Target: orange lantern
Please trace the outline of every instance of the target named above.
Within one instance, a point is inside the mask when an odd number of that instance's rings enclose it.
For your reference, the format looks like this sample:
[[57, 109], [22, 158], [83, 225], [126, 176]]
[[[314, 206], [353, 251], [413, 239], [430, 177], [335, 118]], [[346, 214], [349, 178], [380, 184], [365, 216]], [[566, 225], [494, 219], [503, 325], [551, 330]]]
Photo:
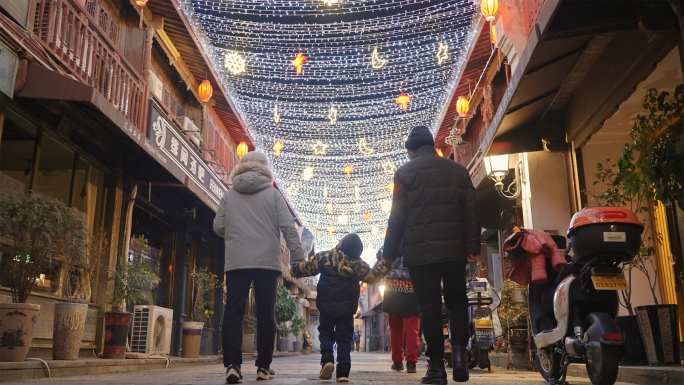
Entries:
[[391, 182], [384, 187], [387, 188], [389, 190], [392, 195], [394, 191], [394, 184], [395, 183]]
[[345, 172], [347, 176], [347, 178], [350, 178], [350, 174], [354, 171], [354, 168], [349, 164], [348, 164], [343, 168], [343, 172]]
[[211, 98], [213, 94], [213, 89], [210, 82], [208, 80], [204, 80], [200, 85], [198, 89], [199, 98], [202, 103], [207, 103]]
[[402, 110], [405, 111], [407, 110], [407, 105], [411, 100], [412, 98], [404, 93], [402, 92], [398, 98], [396, 100], [395, 98], [395, 103], [399, 104], [402, 106]]
[[441, 157], [442, 157], [444, 156], [442, 150], [438, 148], [437, 150], [437, 154]]
[[249, 152], [249, 151], [248, 147], [245, 142], [240, 142], [238, 146], [237, 147], [237, 154], [240, 159], [243, 155], [244, 155]]
[[463, 96], [460, 96], [457, 100], [456, 105], [456, 109], [458, 114], [460, 118], [466, 117], [469, 109], [469, 102], [467, 98]]
[[275, 152], [277, 157], [279, 157], [281, 153], [282, 148], [284, 147], [283, 143], [278, 140], [276, 142], [273, 147], [272, 147]]
[[498, 12], [498, 0], [481, 0], [481, 11], [486, 20], [491, 22], [495, 19]]
[[137, 6], [143, 7], [145, 6], [148, 0], [136, 0], [135, 2]]

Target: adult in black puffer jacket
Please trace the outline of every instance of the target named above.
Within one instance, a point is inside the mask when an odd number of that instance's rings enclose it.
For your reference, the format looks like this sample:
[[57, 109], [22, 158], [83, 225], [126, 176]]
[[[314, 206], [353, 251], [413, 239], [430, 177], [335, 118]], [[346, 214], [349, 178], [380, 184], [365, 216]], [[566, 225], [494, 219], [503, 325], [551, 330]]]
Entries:
[[453, 379], [459, 382], [468, 381], [468, 373], [465, 361], [465, 349], [468, 338], [468, 321], [465, 270], [466, 261], [475, 262], [480, 254], [480, 228], [477, 213], [475, 191], [467, 169], [458, 163], [438, 156], [434, 147], [434, 139], [426, 126], [417, 126], [412, 129], [405, 144], [411, 160], [396, 171], [394, 178], [394, 196], [384, 246], [384, 257], [391, 260], [398, 258], [399, 247], [403, 246], [403, 263], [409, 270], [422, 315], [422, 326], [427, 345], [426, 354], [429, 359], [429, 370], [420, 382], [428, 384], [447, 384], [447, 379], [443, 361], [444, 349], [441, 319], [441, 282], [443, 282], [445, 304], [450, 314], [454, 366]]

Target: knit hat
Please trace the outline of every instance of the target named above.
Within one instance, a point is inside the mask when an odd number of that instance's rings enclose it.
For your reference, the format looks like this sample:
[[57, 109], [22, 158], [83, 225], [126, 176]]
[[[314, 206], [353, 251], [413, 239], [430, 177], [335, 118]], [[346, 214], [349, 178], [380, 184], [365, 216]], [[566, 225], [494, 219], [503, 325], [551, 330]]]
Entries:
[[363, 250], [363, 244], [359, 236], [355, 233], [350, 233], [345, 236], [340, 240], [339, 244], [339, 248], [344, 254], [353, 259], [359, 259]]
[[405, 143], [405, 148], [410, 150], [414, 150], [422, 146], [429, 145], [434, 147], [434, 139], [428, 127], [424, 126], [414, 126], [411, 130]]
[[268, 160], [266, 156], [262, 153], [257, 151], [251, 151], [244, 155], [240, 158], [240, 163], [254, 162], [262, 164], [266, 166], [268, 166]]

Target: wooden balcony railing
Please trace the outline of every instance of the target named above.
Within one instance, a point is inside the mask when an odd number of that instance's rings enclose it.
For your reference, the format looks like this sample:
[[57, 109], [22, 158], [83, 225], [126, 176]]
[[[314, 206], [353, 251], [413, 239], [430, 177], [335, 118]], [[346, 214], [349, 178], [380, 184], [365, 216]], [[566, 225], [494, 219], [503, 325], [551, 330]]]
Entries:
[[147, 101], [144, 94], [144, 83], [126, 64], [117, 51], [97, 29], [90, 27], [89, 18], [68, 0], [33, 0], [34, 22], [33, 32], [36, 38], [49, 52], [60, 60], [80, 81], [95, 88], [139, 130], [144, 132], [144, 106]]

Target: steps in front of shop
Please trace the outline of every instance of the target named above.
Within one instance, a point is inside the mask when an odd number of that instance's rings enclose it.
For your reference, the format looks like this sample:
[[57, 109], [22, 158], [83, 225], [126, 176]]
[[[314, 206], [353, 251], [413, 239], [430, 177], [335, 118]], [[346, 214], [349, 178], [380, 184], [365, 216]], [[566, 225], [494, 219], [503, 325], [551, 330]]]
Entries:
[[[71, 361], [55, 360], [45, 360], [49, 369], [50, 377], [80, 376], [143, 370], [160, 369], [179, 366], [209, 364], [218, 364], [222, 362], [220, 356], [204, 356], [197, 358], [191, 358], [169, 357], [168, 359], [159, 357], [153, 358], [129, 359], [102, 359], [90, 358]], [[42, 362], [37, 360], [29, 360], [22, 362], [0, 362], [0, 382], [23, 380], [48, 377], [47, 370]]]

